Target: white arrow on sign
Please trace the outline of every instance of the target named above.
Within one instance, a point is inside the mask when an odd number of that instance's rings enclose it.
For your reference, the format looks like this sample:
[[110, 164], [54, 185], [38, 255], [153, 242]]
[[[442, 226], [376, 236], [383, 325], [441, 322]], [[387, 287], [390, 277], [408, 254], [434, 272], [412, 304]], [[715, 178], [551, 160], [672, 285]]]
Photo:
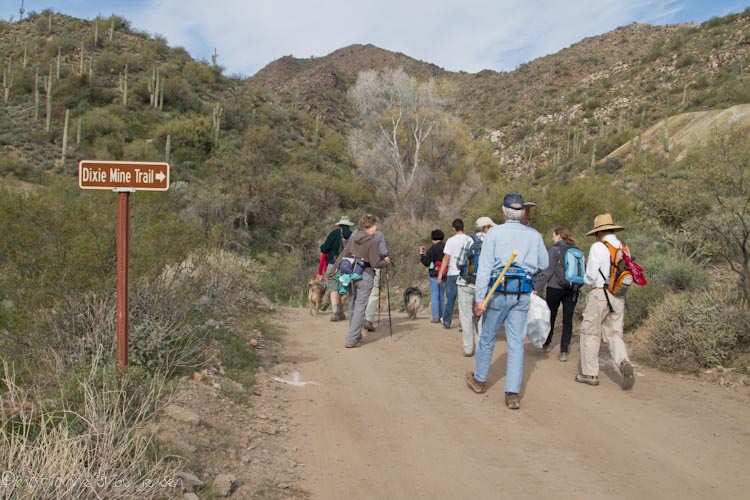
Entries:
[[160, 171], [156, 173], [155, 178], [160, 182], [162, 182], [166, 177], [164, 173]]

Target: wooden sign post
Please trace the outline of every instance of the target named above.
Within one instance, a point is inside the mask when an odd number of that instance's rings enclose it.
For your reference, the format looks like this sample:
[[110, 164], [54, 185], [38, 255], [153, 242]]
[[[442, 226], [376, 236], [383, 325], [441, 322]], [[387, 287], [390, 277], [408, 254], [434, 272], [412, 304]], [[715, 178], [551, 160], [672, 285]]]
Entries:
[[79, 164], [79, 185], [81, 189], [110, 190], [118, 193], [117, 267], [117, 326], [116, 353], [118, 366], [122, 369], [128, 365], [129, 305], [129, 253], [130, 231], [130, 194], [138, 190], [147, 191], [165, 191], [169, 189], [169, 167], [168, 163], [82, 160]]

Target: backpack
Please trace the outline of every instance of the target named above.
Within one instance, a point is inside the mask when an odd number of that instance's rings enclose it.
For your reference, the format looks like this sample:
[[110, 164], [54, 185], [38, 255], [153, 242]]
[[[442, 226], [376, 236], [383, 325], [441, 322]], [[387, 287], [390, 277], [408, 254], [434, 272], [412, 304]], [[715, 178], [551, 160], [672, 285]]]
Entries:
[[563, 289], [579, 290], [584, 283], [584, 279], [586, 271], [585, 266], [585, 258], [582, 250], [573, 246], [568, 246], [563, 253], [558, 254], [558, 259], [555, 271], [557, 280]]
[[339, 227], [340, 242], [338, 251], [335, 255], [329, 254], [327, 257], [327, 262], [330, 264], [334, 263], [337, 259], [339, 255], [343, 252], [346, 247], [348, 240], [344, 235], [343, 229]]
[[608, 291], [613, 295], [619, 297], [624, 297], [633, 281], [633, 275], [625, 260], [624, 255], [630, 257], [630, 251], [624, 242], [621, 243], [621, 247], [617, 248], [607, 242], [602, 240], [610, 253], [610, 272], [609, 279], [606, 285]]
[[479, 259], [483, 241], [476, 236], [471, 236], [472, 240], [472, 244], [466, 253], [463, 261], [458, 266], [462, 279], [467, 283], [475, 285]]

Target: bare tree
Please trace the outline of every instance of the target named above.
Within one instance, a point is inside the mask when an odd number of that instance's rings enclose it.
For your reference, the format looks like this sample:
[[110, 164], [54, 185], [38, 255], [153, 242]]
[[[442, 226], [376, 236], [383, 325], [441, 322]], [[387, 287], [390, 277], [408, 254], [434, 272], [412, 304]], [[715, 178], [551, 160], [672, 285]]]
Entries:
[[437, 95], [433, 79], [422, 83], [399, 69], [379, 74], [374, 71], [366, 71], [359, 74], [356, 83], [348, 93], [360, 120], [360, 128], [354, 129], [350, 136], [350, 146], [353, 154], [361, 163], [366, 171], [392, 196], [395, 209], [412, 213], [414, 208], [414, 195], [419, 193], [429, 173], [423, 159], [423, 147], [438, 126], [446, 120], [447, 116], [442, 110], [442, 103]]

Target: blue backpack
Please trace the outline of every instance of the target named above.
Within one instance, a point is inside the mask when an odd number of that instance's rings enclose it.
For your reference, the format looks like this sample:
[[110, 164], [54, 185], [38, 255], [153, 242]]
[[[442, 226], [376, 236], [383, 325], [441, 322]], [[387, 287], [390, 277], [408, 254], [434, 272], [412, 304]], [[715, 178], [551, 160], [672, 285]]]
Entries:
[[469, 249], [464, 262], [458, 266], [460, 272], [460, 276], [468, 283], [475, 284], [476, 280], [479, 258], [482, 246], [482, 240], [475, 235], [471, 237], [473, 241], [472, 245]]
[[563, 288], [577, 290], [584, 284], [584, 277], [586, 273], [585, 264], [585, 259], [583, 251], [576, 247], [569, 246], [558, 259], [556, 270], [558, 280]]

